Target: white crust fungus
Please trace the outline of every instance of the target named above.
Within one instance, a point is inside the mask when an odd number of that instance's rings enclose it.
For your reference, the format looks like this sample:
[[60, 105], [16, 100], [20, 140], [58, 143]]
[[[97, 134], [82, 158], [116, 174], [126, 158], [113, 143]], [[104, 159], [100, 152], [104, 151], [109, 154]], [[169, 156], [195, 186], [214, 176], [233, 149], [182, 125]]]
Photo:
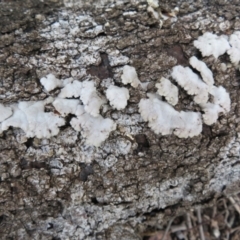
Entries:
[[106, 92], [106, 96], [109, 101], [110, 101], [110, 105], [115, 109], [119, 110], [123, 109], [127, 106], [127, 102], [130, 96], [129, 95], [129, 90], [127, 88], [114, 86], [115, 85], [110, 85]]
[[207, 66], [205, 63], [199, 60], [194, 56], [192, 56], [189, 61], [192, 67], [194, 68], [198, 71], [199, 71], [204, 82], [210, 87], [212, 87], [214, 83], [214, 80], [212, 72]]
[[81, 92], [82, 86], [82, 82], [80, 82], [76, 80], [75, 80], [71, 83], [69, 83], [64, 86], [65, 87], [61, 89], [61, 91], [58, 96], [60, 98], [70, 98], [75, 97], [75, 98], [79, 97]]
[[205, 113], [201, 116], [203, 116], [203, 120], [206, 125], [210, 125], [214, 124], [217, 120], [219, 115], [219, 113], [223, 112], [223, 110], [219, 105], [208, 102], [208, 103], [200, 105], [202, 109], [204, 112]]
[[231, 62], [235, 65], [238, 65], [240, 61], [240, 31], [238, 31], [234, 32], [230, 37], [230, 40], [229, 41], [231, 45], [231, 47], [228, 51], [229, 56], [230, 54], [230, 58]]
[[54, 100], [53, 105], [56, 110], [63, 116], [65, 117], [66, 116], [69, 114], [75, 114], [77, 110], [78, 105], [80, 105], [80, 101], [75, 99], [64, 99], [58, 98]]
[[27, 137], [48, 138], [57, 135], [59, 131], [59, 127], [65, 125], [65, 120], [51, 112], [44, 112], [44, 106], [52, 101], [52, 99], [48, 99], [43, 101], [33, 102], [32, 101], [26, 102], [20, 102], [14, 106], [14, 112], [12, 116], [2, 122], [2, 131], [7, 130], [10, 126], [20, 128], [25, 132]]
[[2, 104], [0, 102], [0, 122], [1, 122], [6, 119], [10, 117], [12, 115], [12, 111], [11, 107], [6, 107]]
[[73, 128], [77, 131], [80, 131], [82, 135], [86, 140], [86, 143], [97, 147], [101, 145], [101, 143], [105, 141], [108, 137], [111, 131], [113, 131], [116, 129], [116, 125], [113, 120], [112, 120], [108, 118], [104, 119], [102, 116], [94, 117], [89, 114], [85, 112], [83, 106], [78, 106], [77, 114], [76, 112], [77, 117], [72, 119], [70, 123]]
[[167, 135], [173, 133], [179, 137], [182, 138], [192, 137], [200, 134], [202, 130], [202, 125], [201, 116], [199, 113], [191, 112], [182, 112], [184, 111], [179, 112], [174, 109], [171, 105], [156, 98], [152, 98], [150, 99], [141, 99], [139, 106], [139, 111], [144, 121], [148, 121], [149, 127], [157, 134], [161, 133], [163, 135]]
[[[20, 102], [7, 107], [0, 103], [0, 132], [7, 130], [10, 126], [20, 128], [25, 132], [27, 137], [48, 138], [57, 135], [59, 131], [59, 127], [65, 125], [64, 117], [73, 113], [76, 117], [72, 118], [70, 124], [77, 131], [79, 131], [85, 140], [86, 144], [98, 147], [107, 139], [112, 131], [116, 130], [116, 124], [112, 119], [104, 118], [100, 115], [100, 108], [107, 100], [97, 92], [94, 81], [86, 81], [82, 82], [69, 78], [61, 81], [52, 74], [49, 74], [45, 77], [40, 79], [41, 83], [47, 91], [51, 91], [58, 87], [62, 88], [59, 94], [55, 99], [49, 98], [43, 101], [38, 101]], [[191, 112], [177, 111], [169, 104], [176, 105], [178, 102], [178, 88], [167, 79], [162, 77], [156, 85], [157, 93], [147, 93], [148, 99], [141, 99], [139, 103], [139, 112], [143, 119], [155, 133], [164, 135], [173, 134], [180, 138], [194, 137], [200, 134], [202, 130], [202, 117], [205, 124], [211, 125], [217, 121], [219, 114], [223, 114], [229, 112], [231, 102], [229, 94], [222, 86], [216, 87], [214, 84], [213, 74], [206, 64], [195, 57], [190, 57], [190, 65], [200, 73], [203, 80], [188, 67], [177, 66], [173, 67], [171, 75], [182, 88], [190, 95], [194, 96], [194, 100], [202, 109], [204, 113], [201, 118], [200, 112]], [[240, 30], [231, 35], [230, 40], [231, 48], [225, 36], [218, 36], [211, 33], [206, 33], [193, 43], [201, 51], [203, 56], [207, 56], [212, 55], [217, 58], [228, 50], [232, 64], [237, 65], [240, 61]], [[113, 79], [107, 85], [106, 96], [109, 101], [112, 108], [119, 110], [124, 109], [127, 105], [129, 97], [129, 91], [127, 88], [114, 86]], [[134, 67], [125, 64], [121, 78], [123, 84], [131, 84], [132, 87], [136, 88], [140, 85], [144, 92], [146, 84], [140, 82]], [[57, 111], [56, 115], [52, 112], [44, 112], [45, 104], [52, 104]], [[149, 7], [154, 12], [153, 8], [158, 8], [158, 0], [148, 0]], [[212, 102], [208, 102], [208, 94], [212, 95]], [[161, 96], [164, 96], [168, 103], [161, 100]], [[78, 98], [76, 99], [66, 99], [68, 98]]]
[[178, 88], [167, 79], [163, 77], [160, 79], [160, 83], [158, 83], [155, 85], [158, 90], [157, 91], [158, 94], [165, 97], [168, 102], [172, 105], [175, 106], [178, 102]]
[[82, 81], [82, 86], [80, 96], [81, 101], [83, 102], [85, 111], [95, 117], [99, 116], [100, 107], [105, 103], [105, 100], [101, 97], [99, 96], [93, 81], [84, 81], [83, 83]]
[[210, 92], [211, 95], [213, 95], [213, 103], [218, 105], [224, 110], [222, 111], [226, 113], [230, 111], [231, 102], [230, 97], [228, 92], [226, 92], [226, 89], [221, 86], [217, 87], [214, 86]]
[[208, 56], [213, 55], [216, 59], [221, 55], [223, 55], [226, 51], [230, 49], [230, 47], [229, 43], [224, 35], [220, 36], [218, 36], [212, 33], [208, 32], [206, 32], [196, 40], [194, 42], [194, 46], [201, 51], [202, 55], [204, 56]]
[[47, 76], [40, 79], [41, 84], [44, 86], [45, 90], [49, 92], [53, 90], [58, 87], [62, 87], [63, 86], [62, 81], [61, 81], [58, 79], [52, 74], [48, 74]]
[[137, 73], [134, 67], [127, 65], [126, 64], [123, 68], [123, 74], [121, 75], [122, 83], [126, 85], [127, 84], [131, 84], [132, 87], [136, 88], [141, 84], [138, 78]]
[[194, 101], [198, 104], [202, 104], [207, 102], [208, 100], [208, 85], [205, 84], [198, 76], [198, 75], [193, 72], [189, 67], [185, 67], [185, 68], [179, 65], [174, 67], [173, 66], [172, 76], [183, 89], [186, 90], [189, 95], [194, 95]]
[[181, 111], [179, 114], [179, 118], [181, 119], [183, 123], [183, 127], [178, 128], [174, 130], [174, 134], [180, 138], [194, 137], [195, 136], [199, 135], [202, 131], [202, 123], [201, 114], [197, 112], [187, 112]]
[[158, 8], [159, 6], [158, 0], [147, 0], [149, 6], [151, 6], [153, 8]]

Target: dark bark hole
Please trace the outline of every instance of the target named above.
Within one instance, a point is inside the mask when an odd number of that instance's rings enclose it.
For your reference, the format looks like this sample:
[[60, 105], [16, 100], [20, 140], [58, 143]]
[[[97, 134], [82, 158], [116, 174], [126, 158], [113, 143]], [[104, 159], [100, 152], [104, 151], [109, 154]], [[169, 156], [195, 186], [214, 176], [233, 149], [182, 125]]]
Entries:
[[93, 174], [94, 173], [93, 171], [93, 167], [91, 165], [87, 165], [83, 163], [81, 165], [80, 163], [81, 171], [79, 175], [81, 181], [86, 182], [88, 180], [88, 176]]
[[33, 145], [34, 138], [28, 138], [28, 140], [24, 143], [27, 148], [34, 146]]
[[94, 204], [98, 204], [99, 203], [96, 197], [92, 197], [94, 198], [91, 198], [91, 202]]
[[87, 73], [97, 77], [102, 80], [108, 78], [112, 78], [113, 76], [112, 70], [109, 62], [108, 55], [106, 53], [102, 53], [100, 54], [101, 58], [101, 62], [100, 65], [97, 66], [91, 65], [87, 71]]
[[53, 228], [53, 224], [52, 223], [48, 223], [47, 231], [48, 230]]
[[139, 147], [142, 148], [149, 148], [150, 146], [149, 142], [145, 134], [139, 134], [135, 136], [135, 139], [138, 144]]
[[4, 222], [7, 218], [7, 216], [3, 214], [3, 215], [0, 216], [0, 223]]
[[188, 66], [188, 60], [183, 51], [181, 46], [179, 45], [174, 45], [172, 46], [167, 49], [167, 53], [171, 56], [177, 59], [178, 64], [180, 64], [184, 66]]

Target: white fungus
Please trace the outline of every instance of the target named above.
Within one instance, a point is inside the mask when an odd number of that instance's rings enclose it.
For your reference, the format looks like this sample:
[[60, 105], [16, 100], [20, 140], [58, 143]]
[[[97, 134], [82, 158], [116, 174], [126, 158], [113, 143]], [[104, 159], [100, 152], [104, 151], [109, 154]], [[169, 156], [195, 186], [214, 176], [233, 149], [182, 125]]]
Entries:
[[208, 92], [209, 88], [198, 76], [198, 75], [193, 72], [189, 67], [185, 67], [185, 68], [179, 65], [174, 67], [173, 66], [172, 76], [183, 89], [186, 90], [189, 95], [194, 95], [194, 101], [198, 104], [202, 104], [207, 102], [208, 100]]
[[58, 79], [52, 74], [48, 74], [47, 76], [40, 79], [41, 84], [43, 85], [46, 90], [47, 91], [49, 92], [53, 90], [58, 87], [62, 87], [62, 81], [61, 81]]
[[123, 68], [123, 74], [121, 75], [122, 83], [126, 85], [127, 84], [131, 84], [132, 87], [137, 88], [140, 83], [140, 82], [137, 75], [135, 68], [131, 66], [127, 65], [126, 64]]
[[7, 130], [10, 126], [20, 128], [25, 132], [27, 137], [48, 138], [57, 135], [59, 131], [59, 127], [64, 125], [65, 123], [64, 119], [63, 119], [51, 112], [44, 112], [44, 106], [52, 101], [52, 99], [48, 99], [43, 101], [33, 102], [32, 101], [26, 102], [20, 102], [13, 107], [14, 112], [12, 116], [2, 122], [2, 131]]
[[11, 107], [6, 107], [2, 104], [0, 102], [0, 122], [1, 122], [6, 119], [12, 115], [12, 111]]
[[153, 98], [149, 99], [141, 99], [139, 105], [139, 111], [144, 121], [147, 121], [150, 128], [157, 134], [168, 135], [172, 133], [175, 128], [179, 127], [179, 122], [178, 113], [168, 104], [156, 98]]
[[230, 49], [230, 46], [225, 36], [224, 35], [220, 36], [218, 36], [209, 32], [206, 32], [196, 40], [194, 42], [194, 46], [201, 51], [202, 55], [204, 56], [208, 56], [213, 55], [216, 59], [221, 55], [223, 55], [226, 51]]
[[75, 114], [77, 110], [78, 105], [80, 105], [80, 101], [76, 99], [64, 99], [58, 98], [54, 100], [53, 105], [56, 110], [63, 116], [65, 117], [66, 116], [69, 114]]
[[[113, 120], [108, 118], [104, 119], [100, 114], [100, 108], [107, 100], [97, 92], [94, 81], [88, 81], [80, 82], [71, 78], [59, 81], [53, 74], [49, 74], [45, 77], [40, 79], [41, 83], [47, 91], [51, 91], [58, 87], [62, 88], [57, 98], [53, 99], [49, 98], [43, 101], [38, 101], [20, 102], [7, 107], [0, 103], [0, 132], [7, 130], [10, 126], [20, 128], [25, 132], [27, 137], [48, 138], [57, 135], [59, 131], [59, 127], [64, 125], [65, 121], [61, 116], [65, 117], [70, 114], [77, 115], [69, 122], [76, 131], [80, 131], [82, 136], [85, 140], [86, 144], [98, 147], [108, 138], [110, 133], [116, 129], [116, 124]], [[229, 112], [231, 102], [229, 94], [222, 86], [218, 87], [214, 86], [214, 79], [211, 71], [206, 64], [195, 57], [190, 57], [190, 65], [199, 72], [203, 80], [188, 67], [177, 66], [173, 67], [171, 75], [182, 88], [190, 95], [194, 96], [194, 101], [201, 106], [203, 112], [202, 118], [199, 112], [191, 112], [177, 111], [172, 107], [178, 103], [178, 88], [167, 79], [162, 77], [156, 85], [157, 93], [147, 93], [148, 99], [141, 99], [139, 103], [139, 112], [144, 121], [148, 122], [149, 127], [157, 134], [167, 135], [173, 134], [180, 138], [194, 137], [200, 134], [202, 130], [202, 119], [206, 125], [211, 125], [217, 121], [219, 114]], [[238, 65], [240, 61], [240, 30], [231, 35], [230, 40], [231, 47], [227, 40], [226, 36], [220, 36], [210, 33], [206, 33], [193, 43], [201, 51], [203, 56], [208, 56], [213, 55], [216, 59], [227, 51], [233, 64]], [[127, 105], [129, 97], [129, 91], [127, 88], [114, 86], [113, 80], [109, 80], [101, 86], [107, 87], [106, 96], [113, 108], [119, 110], [124, 109]], [[147, 84], [142, 84], [139, 80], [135, 68], [125, 64], [121, 78], [123, 84], [131, 84], [132, 87], [136, 88], [140, 85], [142, 90], [146, 89]], [[149, 7], [153, 13], [159, 14], [152, 9], [158, 7], [158, 0], [148, 0]], [[57, 111], [56, 114], [44, 111], [45, 105], [51, 103]], [[56, 34], [61, 34], [61, 25], [51, 25]], [[208, 102], [208, 94], [212, 95], [212, 102]], [[161, 96], [165, 97], [168, 103], [161, 100]], [[79, 98], [77, 99], [65, 99], [67, 98]]]
[[231, 45], [231, 47], [228, 51], [229, 56], [230, 54], [230, 58], [231, 62], [235, 65], [238, 65], [240, 61], [240, 31], [238, 31], [234, 32], [230, 37], [230, 40], [229, 41]]
[[199, 135], [202, 131], [202, 125], [201, 114], [198, 112], [187, 112], [181, 111], [179, 114], [179, 116], [183, 123], [183, 127], [178, 128], [174, 130], [174, 134], [180, 138], [193, 137]]
[[213, 124], [217, 121], [219, 114], [219, 113], [223, 112], [223, 110], [218, 104], [214, 104], [209, 102], [205, 104], [202, 104], [200, 105], [202, 109], [204, 112], [204, 114], [202, 115], [204, 123], [208, 125], [212, 125]]
[[199, 71], [204, 82], [210, 87], [212, 87], [214, 83], [213, 75], [212, 72], [203, 61], [198, 60], [195, 56], [192, 56], [190, 59], [190, 63], [192, 67], [196, 69], [198, 71]]
[[217, 87], [214, 86], [210, 92], [211, 95], [213, 95], [213, 103], [218, 105], [222, 108], [225, 113], [230, 111], [231, 102], [229, 94], [224, 87], [221, 86]]
[[151, 6], [153, 8], [158, 8], [159, 6], [158, 0], [147, 0], [149, 6]]
[[179, 112], [174, 109], [171, 105], [156, 98], [152, 98], [150, 99], [141, 99], [139, 106], [139, 111], [144, 121], [147, 121], [150, 128], [157, 134], [161, 133], [163, 135], [167, 135], [173, 133], [179, 137], [182, 138], [192, 137], [200, 134], [202, 130], [202, 125], [201, 118], [199, 113], [191, 112]]
[[160, 83], [158, 83], [155, 85], [158, 90], [157, 91], [157, 92], [159, 95], [164, 96], [169, 103], [174, 106], [175, 105], [178, 103], [178, 88], [167, 79], [163, 77], [160, 79]]
[[64, 86], [65, 87], [61, 89], [61, 91], [58, 96], [60, 98], [70, 98], [75, 97], [75, 98], [79, 97], [81, 92], [82, 86], [82, 82], [80, 82], [76, 80], [75, 80], [71, 83], [69, 83]]
[[109, 101], [110, 101], [110, 105], [114, 108], [118, 110], [124, 109], [127, 105], [127, 102], [130, 96], [129, 97], [129, 92], [127, 88], [119, 87], [112, 85], [107, 89], [106, 94], [106, 96]]
[[81, 101], [83, 102], [85, 111], [91, 115], [95, 117], [99, 116], [100, 107], [105, 103], [105, 100], [101, 97], [99, 95], [97, 91], [93, 81], [84, 81], [83, 83], [82, 81], [82, 86], [80, 96]]
[[105, 141], [108, 137], [111, 131], [113, 131], [116, 129], [116, 125], [113, 120], [109, 119], [110, 118], [104, 119], [102, 116], [94, 117], [87, 113], [85, 111], [83, 106], [78, 106], [77, 117], [72, 119], [70, 123], [73, 128], [77, 131], [80, 131], [82, 135], [86, 140], [86, 144], [92, 145], [97, 147], [101, 145], [101, 143]]

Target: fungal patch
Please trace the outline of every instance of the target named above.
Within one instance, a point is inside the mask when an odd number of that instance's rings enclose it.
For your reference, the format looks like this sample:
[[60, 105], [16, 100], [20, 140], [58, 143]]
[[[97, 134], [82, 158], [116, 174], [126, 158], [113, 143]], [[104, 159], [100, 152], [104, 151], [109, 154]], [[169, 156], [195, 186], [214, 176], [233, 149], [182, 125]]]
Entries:
[[194, 97], [194, 101], [198, 104], [203, 104], [207, 102], [208, 100], [208, 86], [200, 79], [198, 75], [193, 72], [189, 67], [185, 67], [185, 68], [180, 65], [173, 67], [172, 73], [171, 74], [172, 76], [176, 81], [189, 95], [193, 95]]
[[59, 127], [65, 125], [65, 120], [59, 116], [51, 112], [44, 112], [44, 106], [52, 101], [51, 97], [43, 101], [33, 102], [32, 101], [26, 102], [20, 102], [12, 107], [13, 109], [13, 115], [3, 121], [1, 125], [2, 131], [4, 131], [11, 127], [21, 128], [25, 132], [27, 137], [49, 138], [58, 134], [59, 132]]
[[77, 117], [72, 119], [70, 123], [73, 128], [77, 131], [80, 131], [82, 135], [86, 140], [86, 143], [93, 146], [98, 147], [107, 139], [111, 131], [113, 131], [116, 129], [116, 125], [113, 120], [108, 118], [104, 119], [102, 116], [94, 117], [89, 114], [85, 111], [83, 106], [78, 106], [77, 112], [76, 113]]
[[204, 82], [210, 87], [212, 87], [214, 83], [214, 80], [212, 72], [203, 61], [198, 60], [195, 56], [192, 56], [190, 59], [190, 65], [198, 71], [199, 71]]
[[221, 55], [222, 55], [230, 49], [230, 45], [228, 41], [226, 36], [223, 35], [219, 36], [209, 32], [207, 32], [202, 35], [203, 36], [198, 37], [198, 39], [194, 41], [194, 46], [201, 51], [203, 57], [204, 56], [208, 56], [213, 55], [216, 59]]
[[157, 92], [159, 95], [164, 96], [169, 103], [174, 106], [175, 105], [178, 103], [178, 88], [167, 79], [162, 77], [160, 80], [160, 83], [158, 83], [155, 85], [157, 88], [158, 89]]
[[0, 102], [0, 122], [1, 122], [8, 118], [12, 115], [12, 108], [10, 107], [6, 107], [2, 104]]
[[139, 104], [139, 111], [143, 119], [148, 122], [149, 127], [157, 134], [168, 135], [173, 133], [180, 138], [192, 137], [200, 134], [202, 130], [202, 125], [201, 114], [194, 112], [182, 112], [184, 111], [179, 112], [174, 109], [171, 105], [158, 99], [153, 97], [149, 99], [142, 99]]
[[[146, 89], [139, 79], [135, 68], [129, 65], [125, 65], [122, 70], [121, 80], [124, 85], [129, 84], [128, 88], [120, 86], [115, 86], [113, 79], [106, 79], [102, 83], [102, 87], [106, 89], [106, 98], [99, 93], [93, 80], [80, 81], [70, 78], [63, 80], [59, 80], [51, 73], [39, 80], [47, 92], [60, 88], [60, 92], [55, 98], [49, 97], [42, 101], [37, 101], [21, 102], [7, 106], [0, 104], [0, 133], [6, 130], [10, 127], [15, 127], [20, 128], [25, 132], [27, 137], [49, 138], [58, 134], [61, 126], [65, 125], [65, 118], [71, 114], [76, 116], [71, 119], [70, 124], [75, 131], [79, 131], [86, 144], [98, 147], [108, 138], [111, 132], [116, 130], [117, 126], [113, 119], [101, 117], [101, 112], [102, 106], [108, 109], [112, 106], [112, 109], [121, 110], [126, 108], [130, 97], [129, 92], [129, 87], [137, 88], [141, 85], [141, 91], [146, 91]], [[210, 126], [217, 121], [219, 114], [225, 114], [230, 111], [231, 100], [228, 92], [221, 86], [214, 86], [214, 80], [212, 72], [205, 63], [194, 56], [190, 58], [190, 65], [198, 71], [200, 75], [193, 72], [191, 68], [178, 65], [172, 68], [171, 76], [189, 95], [193, 96], [194, 102], [200, 106], [204, 114], [198, 112], [188, 111], [178, 111], [173, 108], [178, 102], [178, 87], [173, 84], [170, 80], [162, 77], [156, 85], [157, 93], [147, 93], [148, 98], [141, 99], [138, 106], [140, 115], [144, 121], [148, 122], [148, 126], [157, 134], [167, 135], [172, 134], [180, 138], [194, 137], [200, 134], [202, 130], [202, 122]], [[228, 50], [231, 59], [230, 45], [224, 36], [219, 37], [210, 33], [206, 33], [193, 42], [202, 52], [206, 56], [213, 54], [216, 58]], [[240, 33], [236, 31], [230, 38], [232, 50], [240, 48], [238, 40]], [[56, 111], [50, 112], [45, 112], [45, 105], [52, 104]], [[61, 31], [59, 24], [54, 24], [53, 29]], [[220, 50], [214, 46], [210, 48], [211, 44], [222, 45]], [[234, 64], [239, 64], [239, 59], [232, 60]], [[139, 128], [129, 123], [124, 124]], [[162, 100], [161, 96], [165, 97], [166, 101]], [[135, 124], [142, 121], [139, 118]], [[206, 49], [202, 48], [207, 43]], [[121, 124], [121, 119], [116, 121]], [[212, 96], [210, 102], [208, 96]], [[64, 26], [64, 22], [60, 23]], [[107, 99], [109, 104], [107, 107]]]
[[82, 83], [82, 87], [80, 93], [80, 98], [84, 105], [84, 108], [86, 112], [95, 117], [99, 116], [100, 107], [105, 103], [104, 99], [98, 95], [100, 94], [97, 91], [93, 81], [85, 81], [83, 82]]
[[58, 87], [62, 87], [62, 81], [61, 81], [58, 79], [52, 74], [48, 74], [47, 76], [40, 79], [41, 84], [43, 85], [46, 90], [47, 91], [49, 92], [53, 90]]
[[240, 31], [238, 31], [234, 32], [230, 37], [229, 42], [231, 44], [231, 48], [229, 49], [227, 53], [229, 54], [231, 62], [236, 66], [239, 64], [240, 60]]
[[114, 86], [115, 85], [110, 85], [112, 86], [109, 86], [106, 92], [106, 96], [109, 101], [110, 101], [110, 105], [115, 109], [120, 110], [124, 109], [127, 105], [127, 102], [130, 96], [129, 95], [129, 90], [127, 88]]
[[123, 68], [123, 74], [121, 75], [122, 83], [126, 85], [129, 84], [131, 84], [132, 87], [137, 88], [140, 84], [140, 82], [138, 78], [137, 73], [134, 67], [127, 65], [126, 64]]

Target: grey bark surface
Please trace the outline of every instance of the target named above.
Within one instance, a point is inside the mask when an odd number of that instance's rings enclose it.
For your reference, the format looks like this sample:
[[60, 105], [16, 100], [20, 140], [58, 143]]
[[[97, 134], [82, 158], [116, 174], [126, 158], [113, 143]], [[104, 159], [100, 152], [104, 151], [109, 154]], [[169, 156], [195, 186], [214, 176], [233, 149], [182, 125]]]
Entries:
[[[160, 30], [159, 22], [148, 13], [146, 1], [118, 1], [114, 4], [105, 2], [99, 7], [95, 1], [80, 6], [79, 2], [41, 1], [34, 0], [22, 1], [9, 1], [5, 0], [0, 2], [0, 102], [6, 104], [28, 101], [42, 100], [49, 95], [56, 96], [59, 90], [46, 93], [38, 80], [50, 72], [62, 79], [72, 77], [81, 81], [91, 77], [98, 85], [98, 90], [104, 93], [108, 81], [121, 85], [120, 75], [123, 65], [129, 64], [135, 67], [140, 80], [149, 84], [147, 90], [129, 88], [131, 97], [126, 109], [121, 111], [110, 110], [101, 114], [105, 117], [109, 117], [117, 121], [118, 127], [99, 148], [86, 146], [80, 133], [74, 131], [69, 124], [70, 118], [66, 118], [66, 124], [57, 136], [47, 139], [27, 138], [21, 129], [12, 128], [4, 132], [0, 136], [0, 239], [141, 239], [141, 233], [150, 227], [161, 227], [177, 211], [185, 211], [198, 204], [202, 205], [212, 201], [214, 196], [236, 192], [239, 188], [240, 165], [239, 106], [240, 73], [230, 63], [229, 57], [225, 54], [216, 60], [212, 57], [203, 58], [193, 45], [193, 40], [207, 31], [229, 35], [236, 30], [240, 30], [240, 4], [238, 0], [232, 1], [215, 0], [211, 1], [162, 1], [161, 9], [165, 12], [178, 6], [180, 10], [177, 21], [165, 20]], [[187, 139], [180, 139], [173, 135], [163, 136], [154, 134], [140, 116], [138, 109], [138, 102], [154, 89], [154, 84], [163, 76], [168, 76], [173, 66], [180, 64], [186, 66], [190, 56], [197, 56], [203, 59], [213, 71], [216, 84], [224, 86], [230, 94], [232, 103], [230, 112], [225, 116], [221, 116], [213, 126], [203, 126], [203, 133], [196, 137]], [[199, 107], [191, 103], [193, 99], [180, 90], [180, 100], [175, 109], [199, 111]], [[220, 64], [225, 62], [228, 67], [224, 73]], [[57, 22], [61, 23], [57, 30], [50, 26]], [[81, 29], [76, 33], [70, 32], [77, 26]], [[53, 111], [50, 104], [45, 111]]]

